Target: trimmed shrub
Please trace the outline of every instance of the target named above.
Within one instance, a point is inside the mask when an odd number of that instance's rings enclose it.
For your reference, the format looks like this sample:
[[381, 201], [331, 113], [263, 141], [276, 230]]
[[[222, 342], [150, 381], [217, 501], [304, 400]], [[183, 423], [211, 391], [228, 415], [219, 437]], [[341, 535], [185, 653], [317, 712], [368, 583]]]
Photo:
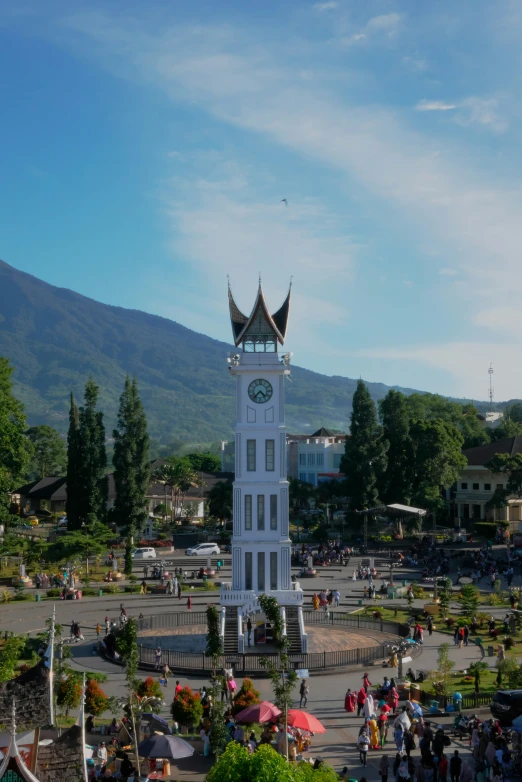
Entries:
[[137, 692], [138, 696], [143, 697], [154, 697], [162, 699], [162, 690], [160, 685], [158, 681], [151, 676], [141, 681], [138, 687]]
[[254, 688], [252, 680], [248, 677], [243, 680], [243, 684], [237, 693], [232, 706], [232, 711], [233, 715], [252, 705], [256, 704], [260, 702], [260, 693]]
[[108, 698], [96, 681], [89, 679], [87, 683], [85, 694], [85, 702], [86, 712], [94, 716], [99, 716], [108, 709]]
[[51, 588], [47, 590], [46, 589], [46, 593], [47, 597], [51, 597], [51, 598], [55, 597], [59, 597], [62, 591], [60, 588]]
[[203, 715], [203, 709], [200, 699], [200, 693], [195, 693], [187, 685], [182, 690], [172, 703], [171, 708], [172, 717], [180, 726], [189, 727], [198, 725]]

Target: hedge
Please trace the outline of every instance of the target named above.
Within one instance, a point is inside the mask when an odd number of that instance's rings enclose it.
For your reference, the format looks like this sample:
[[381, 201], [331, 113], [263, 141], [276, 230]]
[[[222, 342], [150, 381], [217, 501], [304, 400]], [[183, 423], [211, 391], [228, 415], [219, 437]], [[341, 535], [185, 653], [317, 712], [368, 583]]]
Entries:
[[490, 522], [492, 521], [476, 521], [474, 527], [476, 533], [484, 535], [485, 537], [494, 539], [499, 525], [505, 529], [509, 526], [509, 521]]

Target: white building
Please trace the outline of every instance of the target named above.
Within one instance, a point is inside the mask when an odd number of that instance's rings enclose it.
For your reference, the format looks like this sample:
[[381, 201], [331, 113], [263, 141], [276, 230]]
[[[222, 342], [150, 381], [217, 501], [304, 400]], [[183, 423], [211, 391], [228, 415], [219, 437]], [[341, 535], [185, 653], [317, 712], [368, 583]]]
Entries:
[[522, 520], [522, 499], [516, 497], [509, 499], [507, 505], [501, 508], [488, 508], [487, 503], [491, 500], [496, 489], [504, 489], [507, 479], [505, 475], [492, 473], [486, 466], [495, 455], [500, 454], [514, 455], [522, 452], [522, 436], [515, 436], [462, 451], [467, 459], [467, 465], [463, 470], [457, 483], [455, 494], [455, 506], [456, 514], [461, 520], [473, 519], [477, 521], [484, 520], [504, 520], [516, 522]]
[[310, 435], [287, 435], [288, 463], [288, 476], [315, 486], [325, 482], [341, 478], [340, 465], [345, 450], [346, 434], [336, 434], [324, 428], [322, 428]]
[[278, 355], [278, 345], [283, 345], [289, 315], [290, 291], [283, 305], [273, 316], [269, 314], [260, 284], [256, 300], [250, 317], [243, 315], [237, 307], [229, 289], [230, 314], [237, 353], [229, 354], [229, 372], [236, 378], [235, 475], [233, 498], [232, 583], [222, 585], [221, 602], [224, 607], [238, 607], [239, 629], [238, 649], [242, 652], [241, 615], [256, 611], [258, 595], [268, 593], [276, 597], [281, 606], [302, 607], [303, 593], [291, 580], [291, 544], [289, 536], [289, 506], [286, 453], [285, 408], [284, 400], [286, 376], [290, 374], [290, 354]]

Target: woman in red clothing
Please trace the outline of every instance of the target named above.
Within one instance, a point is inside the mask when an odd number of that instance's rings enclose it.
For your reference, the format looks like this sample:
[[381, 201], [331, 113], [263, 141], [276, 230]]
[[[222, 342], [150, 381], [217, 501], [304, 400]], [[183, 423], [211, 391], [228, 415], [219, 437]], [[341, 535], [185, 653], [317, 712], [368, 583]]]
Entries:
[[189, 594], [187, 601], [187, 607], [188, 611], [190, 611], [192, 606], [192, 600], [190, 595]]
[[372, 686], [367, 673], [365, 673], [363, 677], [363, 686], [366, 693], [368, 693], [368, 689], [371, 685]]
[[349, 713], [355, 712], [357, 700], [355, 693], [352, 692], [349, 688], [345, 696], [344, 707], [345, 711]]
[[399, 697], [398, 692], [395, 686], [392, 686], [389, 693], [388, 699], [388, 703], [392, 710], [395, 715], [398, 705], [399, 701]]

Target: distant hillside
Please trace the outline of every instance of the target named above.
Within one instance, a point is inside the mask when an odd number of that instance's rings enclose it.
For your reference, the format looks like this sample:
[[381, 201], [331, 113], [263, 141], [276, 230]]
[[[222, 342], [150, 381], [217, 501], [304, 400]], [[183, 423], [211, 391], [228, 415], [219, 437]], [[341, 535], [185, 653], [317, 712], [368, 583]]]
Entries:
[[[208, 442], [230, 437], [232, 433], [234, 383], [227, 372], [225, 358], [231, 346], [190, 330], [173, 321], [141, 312], [102, 304], [66, 289], [55, 287], [0, 261], [0, 354], [8, 357], [15, 367], [15, 392], [26, 406], [30, 424], [48, 423], [63, 432], [67, 428], [68, 396], [71, 390], [79, 397], [90, 374], [101, 387], [101, 404], [107, 416], [107, 432], [111, 433], [115, 420], [118, 401], [126, 373], [136, 375], [147, 413], [151, 437], [165, 443], [173, 441]], [[322, 375], [293, 366], [292, 383], [287, 385], [287, 425], [292, 432], [314, 431], [321, 426], [347, 431], [356, 380]], [[378, 383], [367, 383], [372, 397], [379, 401], [390, 388]], [[411, 389], [399, 389], [409, 394]]]

